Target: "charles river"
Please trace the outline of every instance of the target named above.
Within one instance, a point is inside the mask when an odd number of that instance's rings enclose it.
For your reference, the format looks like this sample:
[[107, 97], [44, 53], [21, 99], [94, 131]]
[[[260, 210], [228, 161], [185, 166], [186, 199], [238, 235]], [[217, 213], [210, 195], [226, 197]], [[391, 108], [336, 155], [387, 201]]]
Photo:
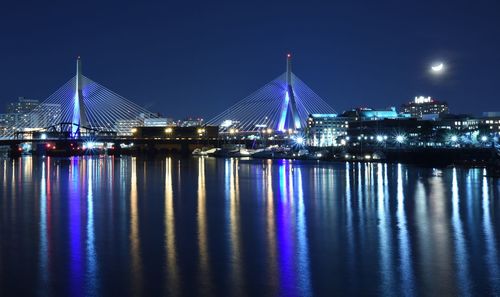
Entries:
[[374, 296], [500, 296], [500, 180], [486, 176], [484, 169], [445, 168], [441, 169], [421, 168], [397, 164], [359, 163], [335, 163], [311, 161], [178, 158], [143, 159], [132, 157], [77, 157], [69, 159], [23, 157], [18, 159], [0, 159], [0, 296], [160, 296], [164, 295], [207, 296]]

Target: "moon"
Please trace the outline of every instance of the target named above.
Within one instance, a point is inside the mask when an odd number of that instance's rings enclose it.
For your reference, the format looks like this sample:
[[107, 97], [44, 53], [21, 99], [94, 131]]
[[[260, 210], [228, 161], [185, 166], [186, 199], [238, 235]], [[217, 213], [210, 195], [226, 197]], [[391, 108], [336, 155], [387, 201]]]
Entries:
[[444, 64], [442, 63], [438, 63], [440, 64], [436, 64], [432, 66], [431, 67], [432, 71], [437, 73], [441, 72], [444, 68]]

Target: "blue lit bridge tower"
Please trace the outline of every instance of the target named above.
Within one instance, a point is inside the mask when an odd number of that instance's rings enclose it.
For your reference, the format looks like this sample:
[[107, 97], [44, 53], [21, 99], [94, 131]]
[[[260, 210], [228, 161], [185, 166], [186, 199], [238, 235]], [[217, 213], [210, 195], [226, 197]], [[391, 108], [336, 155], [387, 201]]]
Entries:
[[73, 137], [78, 137], [81, 131], [81, 127], [89, 127], [89, 123], [87, 118], [83, 92], [83, 84], [82, 67], [82, 63], [79, 55], [77, 59], [76, 78], [76, 88], [74, 100], [74, 104], [72, 122], [72, 133]]
[[[288, 129], [299, 130], [301, 129], [301, 120], [300, 120], [292, 82], [292, 75], [291, 54], [287, 54], [287, 60], [286, 83], [286, 91], [284, 99], [284, 103], [282, 107], [281, 115], [278, 127], [278, 130], [283, 132]], [[290, 114], [291, 124], [286, 125], [287, 121], [287, 115]]]

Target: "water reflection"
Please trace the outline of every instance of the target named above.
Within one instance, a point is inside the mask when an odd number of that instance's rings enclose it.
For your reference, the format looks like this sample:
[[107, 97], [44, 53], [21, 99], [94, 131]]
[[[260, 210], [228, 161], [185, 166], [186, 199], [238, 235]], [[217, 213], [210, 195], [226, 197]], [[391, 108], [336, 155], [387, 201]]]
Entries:
[[206, 202], [206, 192], [205, 169], [205, 158], [201, 157], [198, 160], [198, 187], [197, 191], [198, 197], [197, 206], [198, 216], [197, 214], [198, 231], [199, 263], [200, 277], [201, 281], [200, 294], [206, 296], [211, 294], [210, 277], [209, 257], [208, 242], [207, 225]]
[[280, 189], [278, 201], [276, 218], [277, 224], [277, 236], [279, 272], [280, 278], [280, 293], [284, 294], [297, 284], [297, 277], [294, 265], [295, 248], [294, 244], [295, 222], [295, 210], [289, 202], [290, 201], [287, 190], [289, 189], [288, 184], [293, 182], [291, 175], [291, 164], [284, 159], [279, 168], [279, 183]]
[[307, 225], [305, 213], [304, 197], [303, 193], [301, 169], [299, 166], [295, 171], [296, 175], [298, 200], [297, 219], [297, 241], [298, 251], [297, 272], [299, 279], [298, 283], [299, 293], [300, 296], [312, 296], [309, 256], [309, 251], [307, 229]]
[[348, 264], [349, 281], [351, 284], [355, 276], [357, 264], [355, 254], [356, 247], [355, 242], [355, 232], [353, 214], [353, 203], [351, 195], [351, 177], [353, 173], [353, 169], [351, 163], [346, 162], [345, 175], [345, 194], [346, 204], [345, 208], [346, 222], [346, 228], [345, 232], [347, 237], [346, 246], [347, 244], [347, 256], [350, 260]]
[[130, 193], [130, 233], [129, 237], [130, 243], [131, 271], [132, 284], [132, 291], [135, 296], [141, 295], [142, 289], [142, 263], [140, 246], [139, 227], [138, 195], [137, 184], [137, 159], [133, 157], [131, 158]]
[[97, 256], [95, 244], [94, 215], [93, 188], [93, 179], [95, 168], [95, 160], [89, 159], [87, 162], [87, 170], [86, 168], [87, 176], [87, 222], [86, 229], [87, 233], [86, 252], [86, 263], [87, 272], [86, 280], [87, 278], [86, 287], [86, 296], [96, 296], [98, 291], [97, 276]]
[[238, 164], [239, 160], [231, 158], [231, 159], [226, 160], [225, 164], [226, 184], [226, 195], [229, 205], [229, 237], [231, 261], [230, 263], [231, 287], [231, 294], [235, 296], [240, 296], [244, 295], [243, 285], [243, 279], [241, 270], [242, 266], [241, 245], [241, 240], [240, 236], [241, 232], [240, 227], [239, 200], [240, 196], [239, 187], [239, 166]]
[[378, 198], [377, 196], [378, 203], [379, 235], [379, 246], [381, 271], [382, 277], [381, 288], [382, 292], [394, 292], [394, 280], [392, 264], [393, 256], [392, 250], [393, 246], [391, 235], [391, 228], [389, 227], [391, 224], [388, 206], [388, 196], [384, 194], [385, 183], [382, 164], [377, 164], [377, 182]]
[[[39, 236], [40, 240], [39, 247], [39, 266], [40, 270], [39, 274], [40, 278], [40, 289], [46, 288], [49, 278], [50, 280], [49, 274], [50, 272], [48, 266], [49, 256], [49, 246], [48, 221], [50, 205], [50, 192], [48, 195], [47, 186], [51, 187], [50, 186], [47, 181], [46, 174], [46, 164], [44, 161], [42, 164], [42, 172], [40, 190], [40, 214]], [[48, 171], [50, 177], [50, 170], [47, 169], [47, 173]]]
[[176, 239], [175, 226], [174, 197], [172, 182], [173, 176], [173, 167], [171, 158], [166, 158], [165, 179], [164, 199], [165, 211], [165, 243], [166, 253], [167, 285], [167, 293], [171, 295], [179, 295], [178, 269], [177, 264]]
[[354, 295], [405, 296], [437, 294], [494, 296], [500, 294], [498, 201], [499, 180], [485, 176], [484, 170], [452, 168], [436, 170], [398, 165], [362, 163], [313, 163], [284, 160], [249, 160], [204, 158], [148, 160], [137, 158], [84, 157], [68, 159], [38, 159], [26, 158], [0, 161], [0, 294], [7, 296], [58, 296], [147, 295], [157, 291], [159, 295], [230, 295], [245, 296], [276, 295], [309, 296]]
[[273, 184], [272, 171], [272, 161], [268, 160], [265, 167], [265, 173], [263, 176], [266, 193], [266, 223], [267, 247], [268, 261], [267, 259], [268, 267], [268, 277], [267, 277], [270, 281], [273, 295], [277, 294], [278, 272], [277, 252], [276, 237], [276, 230], [274, 206]]
[[401, 294], [407, 296], [411, 296], [415, 295], [413, 267], [411, 262], [412, 252], [412, 247], [410, 246], [407, 222], [405, 207], [405, 197], [403, 189], [404, 182], [403, 181], [402, 165], [398, 163], [397, 172], [397, 216], [396, 214], [398, 230], [399, 250], [400, 263], [399, 267], [401, 282]]
[[491, 288], [493, 292], [500, 292], [500, 281], [499, 266], [497, 250], [497, 242], [495, 234], [492, 227], [492, 223], [491, 216], [492, 208], [490, 208], [490, 189], [488, 185], [488, 179], [486, 176], [486, 171], [485, 169], [484, 174], [482, 182], [482, 200], [483, 222], [483, 230], [485, 238], [486, 254], [486, 264], [489, 272], [490, 278], [490, 282]]
[[457, 274], [457, 280], [460, 293], [463, 296], [467, 296], [471, 295], [469, 277], [469, 267], [468, 263], [469, 259], [465, 240], [463, 226], [460, 214], [460, 206], [459, 191], [457, 179], [457, 170], [453, 168], [451, 195], [452, 193], [452, 221], [455, 244], [455, 259]]
[[69, 213], [70, 220], [69, 224], [70, 246], [70, 276], [71, 274], [70, 283], [71, 296], [83, 296], [84, 294], [83, 290], [84, 278], [83, 272], [84, 266], [84, 261], [82, 247], [81, 223], [82, 219], [81, 204], [80, 196], [82, 192], [80, 174], [82, 173], [80, 160], [77, 158], [72, 158], [70, 162], [69, 175]]

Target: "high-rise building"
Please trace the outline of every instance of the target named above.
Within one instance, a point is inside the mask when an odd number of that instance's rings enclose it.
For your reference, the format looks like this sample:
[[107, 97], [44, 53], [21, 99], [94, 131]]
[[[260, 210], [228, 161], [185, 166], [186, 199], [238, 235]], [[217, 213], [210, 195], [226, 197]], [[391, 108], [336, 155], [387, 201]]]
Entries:
[[35, 109], [39, 104], [39, 100], [29, 99], [27, 99], [23, 97], [19, 97], [17, 102], [12, 102], [7, 105], [7, 113], [11, 113], [24, 114], [28, 113]]
[[29, 114], [30, 118], [30, 128], [46, 128], [53, 125], [57, 124], [61, 122], [62, 111], [61, 104], [41, 103], [36, 109]]
[[12, 102], [7, 105], [7, 113], [3, 115], [3, 119], [4, 125], [12, 129], [17, 129], [20, 127], [29, 127], [32, 119], [30, 115], [40, 104], [38, 100], [27, 99], [23, 97], [19, 97], [17, 102]]
[[447, 102], [442, 102], [434, 99], [430, 97], [419, 96], [414, 98], [414, 100], [402, 105], [402, 109], [404, 113], [407, 113], [416, 118], [422, 118], [430, 116], [434, 116], [437, 117], [442, 114], [447, 114], [449, 111]]

